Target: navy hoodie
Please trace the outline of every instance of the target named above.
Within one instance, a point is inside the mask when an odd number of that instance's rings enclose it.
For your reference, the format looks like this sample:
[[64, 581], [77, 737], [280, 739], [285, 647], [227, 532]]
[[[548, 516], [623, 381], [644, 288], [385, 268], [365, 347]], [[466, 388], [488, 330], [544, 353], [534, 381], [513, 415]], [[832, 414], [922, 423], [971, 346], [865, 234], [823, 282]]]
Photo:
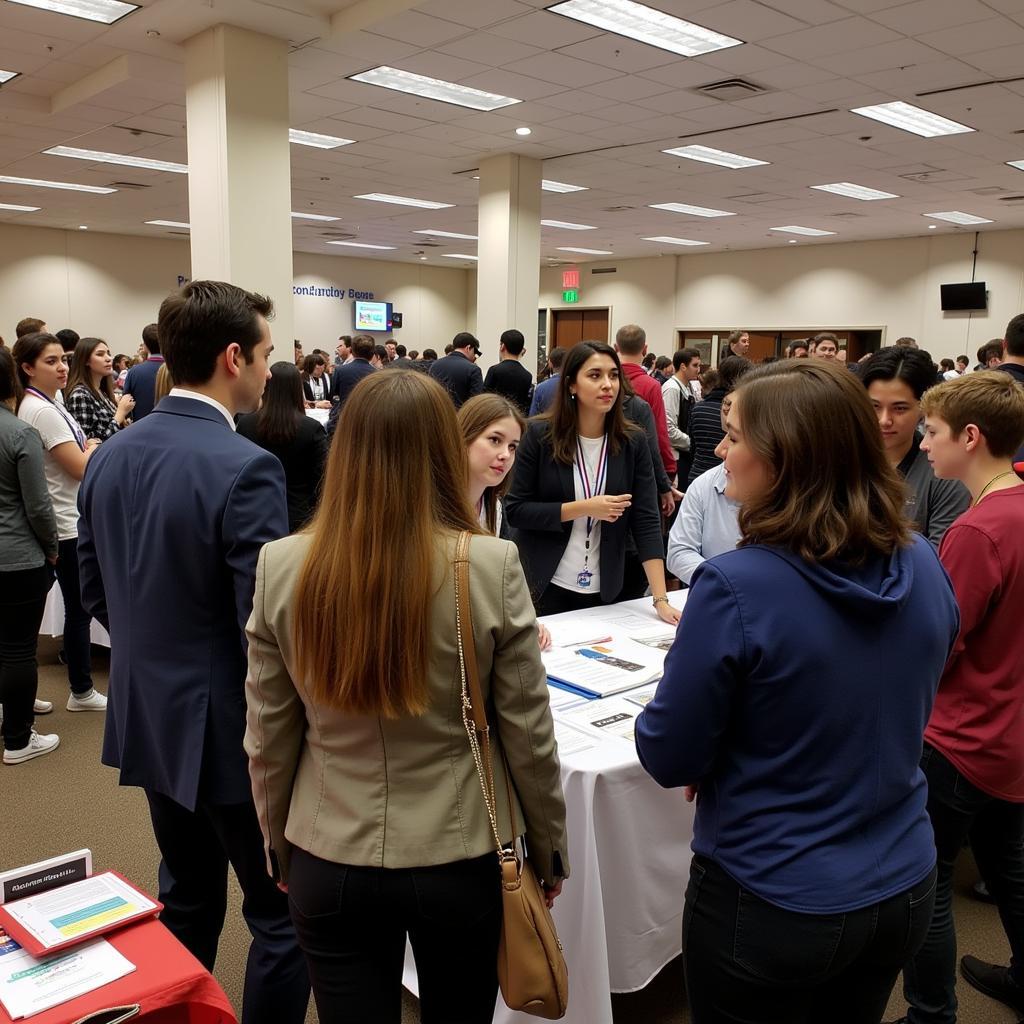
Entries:
[[821, 914], [844, 912], [872, 905], [913, 886], [928, 874], [936, 860], [932, 829], [926, 813], [926, 783], [919, 766], [923, 735], [943, 668], [957, 633], [959, 617], [951, 584], [932, 546], [916, 533], [910, 546], [856, 568], [808, 563], [788, 550], [758, 546], [740, 548], [704, 562], [695, 573], [679, 629], [655, 697], [638, 719], [635, 743], [644, 768], [663, 786], [699, 785], [693, 850], [719, 864], [736, 882], [772, 904], [792, 911]]

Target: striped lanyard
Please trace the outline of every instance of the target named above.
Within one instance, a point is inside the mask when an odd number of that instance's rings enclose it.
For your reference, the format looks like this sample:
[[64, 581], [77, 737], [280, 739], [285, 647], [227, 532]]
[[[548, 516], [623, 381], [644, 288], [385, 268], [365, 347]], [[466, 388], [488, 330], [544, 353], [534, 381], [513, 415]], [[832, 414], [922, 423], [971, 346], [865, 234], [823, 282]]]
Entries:
[[[607, 475], [607, 458], [608, 438], [606, 433], [601, 444], [595, 476], [592, 483], [587, 467], [581, 440], [577, 437], [577, 453], [575, 467], [578, 474], [584, 499], [588, 500], [597, 495], [603, 494]], [[596, 521], [588, 516], [586, 522], [585, 554], [584, 561], [584, 572], [588, 572], [589, 555], [592, 532]]]
[[32, 386], [26, 386], [25, 391], [52, 405], [62, 417], [71, 431], [77, 444], [82, 452], [86, 452], [86, 441], [84, 433], [78, 423], [64, 410], [62, 406], [37, 389]]

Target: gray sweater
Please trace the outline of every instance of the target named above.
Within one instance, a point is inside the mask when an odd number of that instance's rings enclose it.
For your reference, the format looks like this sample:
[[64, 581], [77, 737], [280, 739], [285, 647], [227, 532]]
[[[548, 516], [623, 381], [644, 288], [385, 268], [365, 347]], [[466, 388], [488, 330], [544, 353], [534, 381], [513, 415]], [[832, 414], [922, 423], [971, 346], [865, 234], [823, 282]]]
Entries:
[[21, 420], [5, 406], [0, 403], [0, 572], [11, 572], [35, 568], [43, 565], [47, 557], [55, 557], [58, 552], [57, 525], [45, 478], [43, 444], [37, 431]]
[[958, 480], [936, 478], [925, 454], [918, 448], [922, 437], [916, 434], [913, 445], [898, 467], [898, 471], [907, 483], [909, 494], [904, 510], [906, 515], [915, 525], [917, 529], [937, 549], [946, 531], [952, 524], [970, 505], [970, 494], [964, 485]]

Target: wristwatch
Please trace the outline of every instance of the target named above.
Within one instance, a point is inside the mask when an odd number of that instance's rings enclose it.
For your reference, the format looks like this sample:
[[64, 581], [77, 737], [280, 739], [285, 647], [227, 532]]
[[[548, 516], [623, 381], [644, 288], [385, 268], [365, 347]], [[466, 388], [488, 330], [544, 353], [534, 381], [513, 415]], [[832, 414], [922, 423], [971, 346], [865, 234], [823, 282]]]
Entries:
[[662, 597], [652, 597], [652, 603], [655, 607], [660, 603], [664, 603], [669, 604], [669, 598], [666, 596]]

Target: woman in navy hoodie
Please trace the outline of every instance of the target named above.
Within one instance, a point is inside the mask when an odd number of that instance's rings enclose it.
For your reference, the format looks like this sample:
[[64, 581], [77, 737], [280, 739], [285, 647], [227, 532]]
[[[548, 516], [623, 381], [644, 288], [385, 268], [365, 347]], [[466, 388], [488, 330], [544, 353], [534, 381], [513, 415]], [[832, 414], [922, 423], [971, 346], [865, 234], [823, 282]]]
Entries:
[[686, 981], [694, 1024], [878, 1024], [901, 966], [926, 937], [934, 900], [936, 856], [919, 762], [924, 732], [940, 676], [959, 624], [953, 591], [932, 547], [903, 520], [903, 486], [885, 458], [877, 422], [862, 386], [845, 368], [817, 361], [790, 360], [750, 376], [735, 392], [720, 453], [726, 461], [727, 496], [740, 502], [740, 547], [702, 564], [692, 579], [690, 595], [655, 698], [637, 721], [636, 744], [643, 765], [661, 785], [698, 792], [693, 854], [683, 920]]

